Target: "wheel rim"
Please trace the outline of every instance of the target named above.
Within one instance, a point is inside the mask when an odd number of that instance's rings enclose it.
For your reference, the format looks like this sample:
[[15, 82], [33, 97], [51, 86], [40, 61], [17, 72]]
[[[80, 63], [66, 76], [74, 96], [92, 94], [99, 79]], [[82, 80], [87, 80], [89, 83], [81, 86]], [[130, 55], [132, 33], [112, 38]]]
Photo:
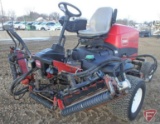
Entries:
[[143, 93], [142, 88], [139, 88], [135, 94], [133, 99], [131, 108], [131, 112], [134, 113], [136, 112], [140, 104], [142, 99], [142, 93], [143, 95], [142, 91]]

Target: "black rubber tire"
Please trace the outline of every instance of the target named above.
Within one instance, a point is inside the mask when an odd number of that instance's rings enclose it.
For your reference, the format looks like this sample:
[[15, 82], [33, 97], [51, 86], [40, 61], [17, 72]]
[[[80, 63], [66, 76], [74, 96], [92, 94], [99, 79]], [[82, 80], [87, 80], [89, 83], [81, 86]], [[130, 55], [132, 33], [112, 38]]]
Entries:
[[20, 26], [19, 25], [17, 30], [20, 30]]
[[[126, 95], [116, 99], [108, 103], [107, 106], [110, 112], [115, 116], [123, 120], [127, 121], [131, 121], [135, 119], [140, 111], [142, 107], [145, 95], [146, 88], [144, 80], [141, 79], [133, 76], [129, 76], [129, 74], [127, 77], [131, 84], [131, 88], [129, 89], [129, 93]], [[131, 108], [134, 97], [139, 88], [143, 89], [142, 90], [142, 96], [141, 101], [138, 107], [134, 113], [131, 112]]]
[[[154, 64], [153, 64], [149, 62], [143, 62], [142, 67], [141, 65], [141, 70], [140, 70], [143, 75], [143, 79], [147, 82], [150, 82], [151, 81], [153, 77], [153, 73], [151, 73], [153, 69], [154, 71]], [[151, 79], [150, 77], [151, 75]]]
[[45, 28], [41, 28], [42, 31], [45, 31]]

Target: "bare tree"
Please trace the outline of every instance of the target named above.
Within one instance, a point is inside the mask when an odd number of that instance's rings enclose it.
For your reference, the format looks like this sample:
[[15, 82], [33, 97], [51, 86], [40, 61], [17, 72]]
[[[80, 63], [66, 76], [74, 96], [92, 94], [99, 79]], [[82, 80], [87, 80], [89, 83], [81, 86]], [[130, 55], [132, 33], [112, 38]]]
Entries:
[[34, 8], [30, 7], [29, 8], [25, 8], [24, 11], [25, 15], [24, 13], [23, 17], [20, 17], [24, 19], [24, 21], [33, 21], [34, 20], [33, 16], [34, 10]]
[[48, 20], [48, 15], [46, 14], [40, 14], [39, 17], [41, 17], [46, 20]]
[[120, 24], [127, 25], [134, 26], [136, 22], [134, 20], [124, 19], [117, 19], [117, 21], [116, 22]]
[[16, 19], [16, 15], [14, 10], [9, 10], [7, 13], [8, 18], [12, 20], [15, 20]]
[[49, 15], [50, 20], [55, 20], [57, 23], [59, 21], [60, 15], [58, 12], [54, 12]]
[[117, 21], [116, 22], [120, 24], [127, 25], [128, 24], [128, 20], [126, 19], [117, 19]]
[[30, 21], [34, 21], [35, 20], [40, 16], [40, 14], [36, 12], [32, 12], [31, 10], [29, 17], [30, 15]]
[[25, 8], [24, 11], [24, 15], [29, 15], [31, 13], [29, 12], [34, 12], [36, 10], [32, 7], [27, 7], [29, 8]]

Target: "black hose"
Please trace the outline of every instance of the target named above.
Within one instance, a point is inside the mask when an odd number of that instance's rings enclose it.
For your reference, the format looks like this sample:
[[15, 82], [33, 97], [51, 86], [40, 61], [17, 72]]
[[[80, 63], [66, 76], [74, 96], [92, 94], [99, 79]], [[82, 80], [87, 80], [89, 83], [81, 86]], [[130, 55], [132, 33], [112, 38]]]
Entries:
[[[14, 42], [16, 47], [17, 47], [16, 41], [13, 39], [15, 38], [16, 38], [18, 42], [22, 45], [22, 49], [23, 47], [26, 51], [26, 52], [31, 59], [32, 54], [31, 56], [31, 53], [26, 45], [20, 36], [12, 29], [8, 29], [7, 32], [11, 38]], [[14, 37], [14, 38], [13, 38], [13, 37]]]
[[116, 77], [118, 77], [116, 75], [116, 71], [120, 66], [120, 71], [121, 69], [120, 73], [121, 72], [120, 74], [123, 81], [125, 80], [125, 78], [123, 74], [124, 68], [124, 63], [122, 61], [121, 63], [117, 63], [119, 64], [117, 65], [113, 68], [113, 76]]
[[21, 89], [16, 92], [14, 92], [14, 94], [15, 96], [23, 94], [29, 91], [28, 87], [29, 88], [27, 85], [26, 87], [25, 87]]
[[28, 90], [28, 86], [25, 87], [20, 89], [17, 91], [15, 91], [15, 90], [18, 85], [22, 85], [19, 83], [26, 78], [26, 77], [38, 69], [33, 69], [31, 70], [17, 78], [13, 81], [11, 86], [10, 89], [10, 94], [13, 96], [17, 96], [23, 94], [25, 94]]
[[73, 49], [73, 50], [77, 48], [79, 46], [80, 42], [79, 40], [77, 44]]
[[[112, 57], [111, 59], [108, 59], [105, 61], [104, 62], [92, 67], [89, 69], [85, 71], [74, 74], [72, 75], [75, 76], [82, 77], [87, 76], [95, 72], [105, 66], [112, 63], [116, 62], [120, 62], [121, 64], [122, 60], [121, 59], [116, 57]], [[113, 71], [113, 73], [114, 73], [114, 72]]]
[[8, 35], [9, 35], [15, 44], [15, 48], [17, 48], [17, 44], [15, 40], [9, 31], [8, 29], [7, 31]]
[[[148, 57], [153, 59], [154, 63], [154, 71], [150, 73], [153, 74], [154, 74], [157, 69], [158, 65], [157, 59], [153, 56], [152, 55], [144, 54], [145, 55], [132, 56], [133, 57], [137, 57], [135, 58], [142, 57]], [[130, 56], [130, 58], [131, 58], [131, 57]]]
[[17, 75], [16, 66], [16, 64], [10, 60], [9, 61], [10, 67], [13, 79], [13, 80], [16, 79]]

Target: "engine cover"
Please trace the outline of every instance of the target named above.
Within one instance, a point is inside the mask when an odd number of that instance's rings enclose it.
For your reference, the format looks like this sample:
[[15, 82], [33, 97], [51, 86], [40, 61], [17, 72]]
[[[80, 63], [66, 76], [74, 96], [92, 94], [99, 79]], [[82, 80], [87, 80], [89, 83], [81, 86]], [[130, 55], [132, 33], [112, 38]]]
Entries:
[[138, 30], [135, 29], [131, 27], [118, 24], [114, 24], [111, 28], [105, 40], [105, 43], [108, 43], [116, 47], [118, 50], [119, 57], [122, 57], [124, 55], [129, 56], [133, 55], [137, 55], [138, 53], [138, 44], [139, 34]]

